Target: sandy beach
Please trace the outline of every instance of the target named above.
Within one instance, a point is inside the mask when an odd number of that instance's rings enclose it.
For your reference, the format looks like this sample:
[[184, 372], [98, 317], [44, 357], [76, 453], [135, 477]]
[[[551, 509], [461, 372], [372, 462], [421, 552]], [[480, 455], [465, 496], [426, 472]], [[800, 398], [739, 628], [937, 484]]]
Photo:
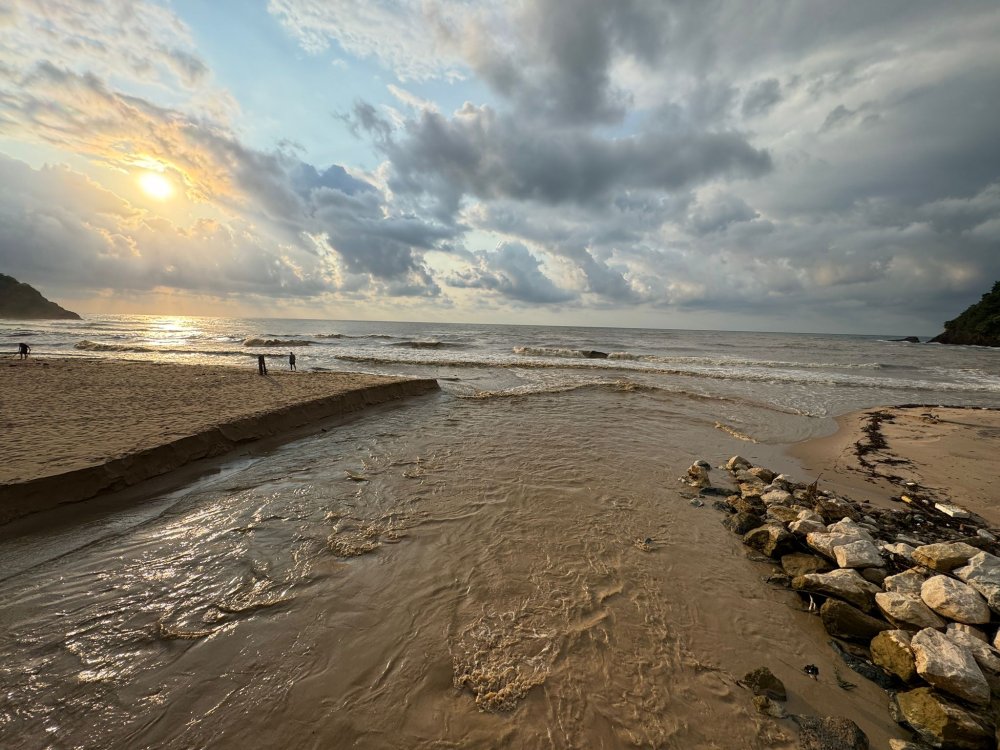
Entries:
[[273, 366], [270, 375], [261, 378], [253, 367], [240, 368], [127, 361], [35, 358], [23, 361], [11, 359], [0, 361], [0, 489], [0, 521], [128, 486], [204, 457], [221, 455], [241, 443], [276, 434], [373, 404], [434, 390], [436, 381], [349, 373], [290, 372]]
[[[870, 409], [846, 414], [838, 418], [838, 431], [833, 435], [794, 446], [790, 452], [801, 461], [806, 469], [822, 476], [822, 482], [842, 489], [847, 493], [883, 506], [908, 490], [908, 483], [915, 483], [922, 492], [939, 502], [952, 503], [980, 516], [993, 527], [1000, 527], [1000, 501], [996, 496], [997, 457], [1000, 446], [1000, 410], [994, 409], [923, 406], [901, 406]], [[873, 423], [873, 414], [885, 445], [869, 446], [872, 436], [865, 430]], [[865, 448], [859, 456], [858, 443]]]

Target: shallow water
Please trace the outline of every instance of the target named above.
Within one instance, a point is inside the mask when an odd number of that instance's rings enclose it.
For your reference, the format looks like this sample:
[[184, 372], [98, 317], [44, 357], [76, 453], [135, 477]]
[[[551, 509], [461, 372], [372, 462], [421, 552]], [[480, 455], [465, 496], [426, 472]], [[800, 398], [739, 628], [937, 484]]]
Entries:
[[[355, 747], [359, 748], [792, 747], [795, 731], [757, 716], [736, 678], [765, 663], [787, 682], [792, 712], [847, 715], [859, 722], [879, 748], [891, 733], [883, 693], [834, 662], [816, 617], [803, 612], [795, 596], [760, 583], [769, 567], [748, 561], [742, 544], [720, 526], [718, 511], [690, 504], [677, 478], [695, 457], [720, 462], [736, 451], [778, 470], [798, 471], [782, 449], [791, 440], [827, 432], [839, 410], [904, 400], [994, 403], [995, 353], [962, 348], [947, 361], [942, 347], [912, 347], [856, 338], [684, 333], [525, 331], [398, 330], [389, 324], [312, 324], [315, 334], [338, 327], [386, 349], [424, 358], [415, 364], [373, 363], [374, 370], [442, 376], [443, 392], [374, 410], [285, 445], [228, 460], [223, 470], [129, 508], [81, 506], [0, 531], [0, 746], [20, 748]], [[665, 344], [704, 360], [710, 347], [733, 352], [720, 377], [642, 369], [652, 360], [588, 360], [558, 352], [536, 367], [515, 366], [512, 338], [574, 351], [618, 344], [634, 356], [666, 357]], [[384, 341], [441, 341], [447, 337], [484, 361], [455, 366], [435, 347], [384, 347]], [[245, 337], [303, 336], [306, 324], [272, 321], [237, 333]], [[911, 387], [934, 376], [951, 386], [939, 392]], [[847, 693], [836, 686], [836, 669], [859, 687]], [[819, 682], [801, 673], [805, 663], [820, 665]], [[864, 368], [880, 351], [891, 366]], [[876, 384], [846, 385], [857, 371]], [[329, 358], [330, 367], [356, 367], [352, 360]], [[119, 332], [122, 321], [88, 321]], [[140, 345], [150, 344], [145, 320]], [[747, 379], [769, 369], [773, 378]]]
[[[675, 477], [692, 459], [728, 439], [704, 415], [701, 401], [655, 393], [586, 390], [502, 399], [460, 399], [444, 393], [401, 404], [275, 450], [176, 494], [163, 512], [7, 579], [0, 586], [0, 679], [6, 696], [0, 710], [0, 745], [7, 747], [550, 747], [772, 747], [773, 728], [755, 717], [735, 677], [762, 662], [802, 683], [799, 711], [828, 711], [814, 685], [798, 671], [808, 661], [824, 664], [809, 617], [786, 595], [758, 583], [765, 569], [745, 561], [743, 549], [720, 525], [717, 511], [688, 504]], [[870, 712], [861, 693], [840, 698], [858, 717]], [[750, 445], [750, 454], [780, 465], [774, 448]]]

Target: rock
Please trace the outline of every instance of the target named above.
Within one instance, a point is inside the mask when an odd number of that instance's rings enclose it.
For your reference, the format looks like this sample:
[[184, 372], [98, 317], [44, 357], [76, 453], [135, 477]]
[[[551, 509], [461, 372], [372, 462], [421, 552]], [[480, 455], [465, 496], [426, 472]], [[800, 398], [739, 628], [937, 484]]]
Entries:
[[912, 546], [921, 546], [925, 543], [919, 538], [910, 534], [899, 533], [894, 538], [897, 543], [903, 543]]
[[888, 340], [894, 342], [917, 343], [921, 343], [920, 339], [915, 336], [908, 336], [900, 338]]
[[749, 474], [756, 477], [764, 483], [768, 483], [772, 482], [776, 475], [775, 472], [763, 467], [754, 467], [747, 470]]
[[752, 464], [744, 458], [738, 455], [737, 455], [730, 458], [725, 465], [725, 468], [731, 471], [746, 470], [752, 469]]
[[857, 541], [864, 541], [862, 538], [851, 534], [846, 534], [823, 532], [815, 532], [807, 535], [806, 540], [808, 545], [830, 559], [835, 560], [835, 554], [834, 549], [839, 546], [850, 544]]
[[891, 625], [884, 621], [870, 616], [844, 602], [834, 599], [828, 599], [820, 609], [821, 619], [828, 633], [833, 637], [869, 643], [880, 631], [891, 629]]
[[799, 750], [869, 750], [870, 746], [867, 736], [853, 720], [842, 717], [818, 717], [797, 715], [793, 718], [799, 726]]
[[812, 533], [825, 533], [826, 528], [824, 524], [810, 519], [800, 519], [789, 524], [788, 530], [798, 536], [806, 537]]
[[779, 474], [772, 480], [771, 484], [780, 489], [790, 492], [794, 489], [795, 483], [790, 477], [785, 474]]
[[934, 508], [940, 512], [950, 517], [962, 519], [967, 519], [971, 517], [971, 513], [968, 511], [956, 505], [948, 503], [935, 503]]
[[941, 629], [946, 628], [946, 622], [936, 614], [920, 599], [911, 595], [892, 592], [883, 592], [875, 595], [876, 604], [889, 621], [900, 628], [916, 631], [926, 628]]
[[831, 570], [829, 563], [822, 558], [804, 553], [795, 552], [781, 556], [781, 565], [785, 572], [793, 578], [802, 575], [826, 572]]
[[988, 705], [990, 698], [990, 688], [984, 675], [969, 650], [955, 643], [945, 635], [933, 629], [924, 629], [912, 637], [911, 644], [915, 658], [916, 669], [919, 676], [927, 682], [940, 690], [977, 705]]
[[781, 680], [774, 675], [767, 667], [761, 667], [746, 674], [741, 681], [743, 685], [752, 691], [754, 695], [765, 696], [772, 700], [785, 701], [787, 697], [786, 689]]
[[861, 539], [847, 544], [837, 546], [833, 548], [834, 556], [840, 568], [858, 568], [881, 567], [885, 564], [876, 546], [870, 541]]
[[968, 631], [956, 629], [947, 630], [946, 636], [953, 642], [969, 651], [972, 655], [987, 681], [993, 693], [1000, 694], [1000, 652]]
[[985, 599], [969, 585], [943, 575], [937, 575], [924, 582], [921, 588], [921, 598], [929, 607], [942, 616], [955, 621], [973, 625], [989, 623], [990, 617], [990, 610]]
[[795, 550], [795, 538], [783, 526], [774, 524], [766, 524], [746, 533], [743, 538], [743, 543], [773, 558], [778, 558], [782, 555]]
[[883, 551], [889, 554], [902, 559], [911, 564], [913, 560], [912, 556], [915, 548], [909, 544], [898, 542], [891, 544], [887, 544], [882, 547]]
[[922, 744], [917, 744], [909, 741], [893, 738], [889, 740], [889, 750], [927, 750], [927, 746]]
[[763, 519], [758, 515], [752, 513], [742, 512], [738, 512], [734, 514], [722, 519], [722, 525], [734, 533], [743, 535], [752, 530], [761, 526]]
[[887, 575], [885, 568], [879, 568], [871, 567], [869, 568], [865, 568], [860, 571], [863, 578], [881, 588]]
[[787, 718], [788, 714], [784, 707], [763, 695], [753, 695], [752, 702], [759, 713], [770, 716], [774, 718], [781, 719]]
[[858, 514], [851, 504], [844, 500], [831, 496], [821, 496], [816, 499], [814, 509], [827, 523], [832, 523], [844, 518], [856, 518]]
[[937, 572], [944, 573], [949, 572], [956, 568], [966, 565], [971, 558], [981, 551], [964, 542], [947, 542], [918, 546], [913, 553], [913, 558], [915, 562]]
[[916, 571], [911, 569], [893, 576], [889, 576], [884, 579], [883, 585], [886, 591], [912, 595], [919, 597], [925, 577]]
[[950, 748], [954, 750], [985, 750], [996, 747], [992, 733], [970, 712], [949, 701], [929, 688], [924, 687], [897, 694], [896, 702], [903, 719], [923, 740], [938, 748]]
[[[946, 628], [946, 634], [950, 636], [956, 633], [961, 633], [974, 638], [985, 644], [990, 643], [987, 635], [981, 630], [973, 626], [962, 623], [949, 622]], [[959, 636], [961, 639], [965, 636]]]
[[871, 641], [870, 648], [873, 662], [906, 683], [913, 681], [917, 675], [915, 664], [915, 657], [910, 645], [911, 634], [904, 630], [885, 630], [876, 635]]
[[930, 340], [935, 343], [989, 346], [1000, 346], [1000, 281], [997, 281], [990, 292], [985, 293], [979, 301], [972, 304], [957, 317], [944, 323], [944, 332]]
[[848, 569], [841, 569], [826, 573], [819, 573], [807, 574], [795, 578], [792, 583], [793, 589], [806, 593], [838, 598], [851, 604], [866, 612], [872, 610], [875, 605], [875, 594], [881, 591], [878, 587], [863, 579], [857, 571]]
[[804, 509], [799, 511], [798, 518], [801, 520], [813, 521], [820, 524], [825, 524], [822, 517], [819, 514], [812, 510]]
[[0, 318], [13, 319], [66, 319], [81, 320], [80, 316], [76, 313], [67, 310], [47, 299], [39, 292], [27, 283], [19, 282], [11, 276], [0, 274]]
[[609, 357], [608, 353], [594, 350], [580, 350], [580, 354], [585, 358], [596, 359], [605, 359]]
[[747, 496], [732, 496], [727, 499], [727, 503], [737, 512], [743, 512], [763, 516], [766, 511], [766, 507], [759, 497], [754, 495]]
[[761, 500], [768, 506], [775, 504], [780, 505], [786, 505], [792, 502], [793, 499], [791, 494], [784, 490], [776, 489], [768, 491], [761, 495]]
[[771, 505], [767, 510], [767, 516], [785, 524], [798, 521], [798, 513], [796, 509], [780, 505]]
[[696, 462], [687, 469], [687, 481], [689, 485], [696, 487], [703, 488], [712, 486], [708, 474], [708, 470]]
[[1000, 613], [1000, 558], [986, 552], [979, 552], [969, 559], [967, 564], [954, 570], [953, 574], [973, 588], [986, 599], [989, 607], [995, 612]]
[[839, 534], [852, 536], [872, 542], [875, 540], [868, 531], [860, 524], [848, 517], [845, 517], [839, 521], [828, 526], [828, 531], [833, 534]]

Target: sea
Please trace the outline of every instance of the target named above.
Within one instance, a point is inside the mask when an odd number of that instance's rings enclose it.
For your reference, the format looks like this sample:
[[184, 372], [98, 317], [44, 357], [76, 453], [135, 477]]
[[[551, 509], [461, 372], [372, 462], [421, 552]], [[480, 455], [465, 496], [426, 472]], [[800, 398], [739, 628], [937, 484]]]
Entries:
[[[266, 354], [273, 372], [295, 352], [300, 377], [311, 371], [349, 371], [437, 378], [442, 390], [330, 421], [290, 440], [246, 448], [175, 484], [63, 508], [0, 528], [0, 748], [300, 747], [305, 748], [793, 748], [795, 731], [757, 715], [738, 680], [745, 671], [766, 664], [786, 682], [791, 712], [852, 716], [878, 747], [902, 735], [886, 714], [884, 692], [859, 678], [850, 692], [837, 686], [842, 669], [816, 620], [788, 591], [761, 583], [767, 572], [719, 522], [720, 514], [677, 480], [694, 459], [719, 465], [736, 452], [806, 482], [814, 480], [785, 449], [794, 442], [833, 433], [839, 414], [883, 404], [1000, 405], [1000, 350], [903, 342], [880, 336], [462, 324], [91, 315], [80, 321], [1, 322], [0, 351], [28, 342], [35, 357], [79, 357], [221, 365], [255, 371], [257, 354]], [[806, 662], [820, 667], [819, 680], [802, 674]]]

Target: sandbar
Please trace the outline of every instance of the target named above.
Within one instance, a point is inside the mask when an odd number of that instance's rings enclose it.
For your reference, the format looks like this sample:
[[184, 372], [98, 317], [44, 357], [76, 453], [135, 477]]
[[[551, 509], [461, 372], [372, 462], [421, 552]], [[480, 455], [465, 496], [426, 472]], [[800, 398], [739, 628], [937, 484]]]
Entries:
[[274, 371], [263, 377], [256, 373], [256, 363], [245, 368], [89, 359], [0, 359], [0, 523], [31, 513], [129, 486], [203, 458], [220, 455], [245, 442], [275, 435], [371, 405], [437, 390], [437, 381], [354, 373]]
[[[908, 491], [908, 483], [915, 483], [921, 492], [937, 501], [956, 505], [981, 517], [992, 527], [1000, 527], [1000, 499], [996, 487], [1000, 462], [1000, 409], [908, 405], [893, 407], [880, 407], [846, 414], [838, 418], [838, 431], [831, 436], [804, 442], [791, 448], [792, 455], [799, 459], [805, 469], [821, 476], [821, 485], [833, 485], [850, 495], [882, 505]], [[871, 446], [873, 424], [883, 439]]]

